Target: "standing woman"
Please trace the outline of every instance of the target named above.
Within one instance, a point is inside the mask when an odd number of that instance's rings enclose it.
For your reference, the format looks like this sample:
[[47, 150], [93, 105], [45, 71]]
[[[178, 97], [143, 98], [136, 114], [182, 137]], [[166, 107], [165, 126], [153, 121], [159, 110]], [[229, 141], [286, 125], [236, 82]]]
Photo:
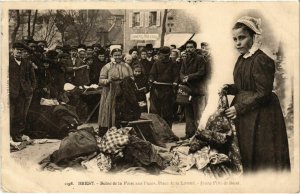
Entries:
[[101, 70], [100, 75], [99, 81], [99, 85], [103, 86], [100, 102], [99, 113], [98, 118], [99, 132], [99, 136], [103, 136], [106, 132], [108, 128], [116, 125], [115, 121], [116, 117], [115, 109], [116, 101], [116, 97], [120, 92], [120, 82], [125, 78], [129, 76], [133, 76], [132, 70], [130, 66], [122, 61], [122, 49], [112, 49], [111, 54], [113, 60], [105, 65]]
[[223, 91], [235, 96], [230, 108], [225, 111], [226, 115], [235, 121], [241, 154], [243, 167], [245, 172], [251, 172], [263, 170], [274, 170], [279, 171], [286, 170], [290, 170], [290, 163], [287, 134], [283, 115], [278, 98], [275, 93], [272, 92], [274, 79], [275, 68], [274, 61], [262, 51], [257, 43], [257, 38], [261, 33], [260, 24], [260, 20], [255, 18], [245, 16], [239, 19], [232, 29], [233, 38], [236, 48], [241, 55], [238, 58], [233, 72], [234, 80], [234, 84], [224, 86]]

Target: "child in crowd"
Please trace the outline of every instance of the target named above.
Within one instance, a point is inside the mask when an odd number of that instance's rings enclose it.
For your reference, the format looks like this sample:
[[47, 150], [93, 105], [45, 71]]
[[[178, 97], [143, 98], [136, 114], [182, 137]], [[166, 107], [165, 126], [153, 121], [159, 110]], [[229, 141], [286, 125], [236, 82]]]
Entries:
[[133, 66], [132, 62], [133, 60], [131, 55], [127, 54], [126, 56], [125, 54], [124, 61], [126, 63], [132, 68]]
[[147, 106], [146, 93], [150, 92], [149, 91], [148, 81], [146, 76], [143, 74], [141, 65], [140, 64], [136, 64], [133, 68], [134, 81], [136, 89], [137, 99], [142, 112], [147, 112]]

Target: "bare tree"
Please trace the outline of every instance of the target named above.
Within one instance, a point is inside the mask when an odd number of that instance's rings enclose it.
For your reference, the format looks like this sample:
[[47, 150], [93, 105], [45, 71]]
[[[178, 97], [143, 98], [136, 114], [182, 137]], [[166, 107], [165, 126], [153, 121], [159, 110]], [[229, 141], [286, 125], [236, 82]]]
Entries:
[[68, 28], [72, 25], [74, 25], [74, 19], [72, 15], [72, 11], [68, 10], [70, 11], [61, 10], [57, 10], [55, 20], [55, 24], [58, 30], [61, 34], [61, 40], [64, 45], [65, 41], [65, 34]]
[[31, 37], [34, 37], [35, 31], [35, 27], [37, 19], [38, 14], [38, 10], [35, 10], [35, 12], [32, 26], [32, 30]]
[[161, 46], [164, 46], [165, 37], [166, 31], [166, 25], [168, 10], [166, 9], [165, 8], [164, 12], [162, 24], [162, 28], [161, 39]]
[[28, 21], [27, 19], [28, 24], [27, 22], [28, 28], [27, 27], [28, 30], [28, 37], [30, 37], [31, 33], [31, 27], [30, 29], [31, 23], [31, 10], [28, 10]]
[[41, 28], [37, 31], [36, 30], [35, 37], [38, 39], [47, 41], [49, 47], [51, 47], [56, 42], [59, 37], [58, 29], [57, 28], [55, 24], [56, 14], [53, 10], [48, 10], [47, 12], [39, 17], [40, 20], [42, 20], [42, 24]]
[[16, 11], [12, 11], [16, 13], [15, 18], [16, 24], [11, 35], [11, 42], [14, 43], [19, 29], [21, 23], [21, 19], [19, 10], [14, 10]]
[[90, 34], [91, 30], [92, 31], [96, 24], [97, 18], [99, 14], [98, 10], [87, 10], [83, 11], [83, 10], [75, 14], [74, 13], [75, 23], [73, 26], [76, 33], [77, 43], [79, 44], [84, 43]]

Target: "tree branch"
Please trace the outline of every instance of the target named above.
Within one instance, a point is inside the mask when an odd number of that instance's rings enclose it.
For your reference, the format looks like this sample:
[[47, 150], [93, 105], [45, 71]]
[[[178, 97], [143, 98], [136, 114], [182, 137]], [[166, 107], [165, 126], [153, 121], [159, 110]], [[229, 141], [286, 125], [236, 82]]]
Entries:
[[28, 25], [28, 37], [30, 37], [31, 33], [30, 25], [31, 21], [31, 10], [28, 10], [28, 23], [27, 21]]
[[16, 10], [16, 25], [11, 35], [12, 44], [13, 42], [14, 44], [16, 37], [17, 33], [20, 26], [21, 21], [20, 16], [20, 14], [19, 10]]
[[35, 27], [38, 13], [38, 10], [35, 10], [34, 18], [33, 23], [32, 31], [31, 36], [34, 37], [35, 31]]

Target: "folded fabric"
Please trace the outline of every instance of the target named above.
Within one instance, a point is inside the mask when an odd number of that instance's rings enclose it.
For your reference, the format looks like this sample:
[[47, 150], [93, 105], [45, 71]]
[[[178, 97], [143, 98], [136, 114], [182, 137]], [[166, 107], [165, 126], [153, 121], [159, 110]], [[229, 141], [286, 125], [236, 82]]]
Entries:
[[170, 166], [177, 166], [180, 170], [181, 173], [184, 173], [193, 167], [196, 162], [195, 158], [194, 158], [193, 154], [188, 154], [189, 152], [189, 147], [185, 146], [180, 146], [176, 148], [175, 148], [172, 150], [173, 154], [172, 160], [170, 162]]
[[196, 166], [198, 170], [200, 170], [207, 166], [208, 163], [209, 165], [210, 160], [209, 153], [210, 149], [209, 147], [205, 147], [195, 153], [194, 154]]
[[180, 147], [176, 147], [171, 151], [176, 152], [177, 152], [187, 155], [189, 154], [189, 151], [190, 147], [186, 146], [178, 146]]
[[81, 162], [81, 164], [87, 171], [94, 172], [100, 171], [101, 172], [108, 172], [111, 168], [111, 158], [109, 156], [102, 153], [99, 153], [98, 155], [90, 160], [86, 160]]
[[115, 127], [113, 127], [109, 129], [103, 137], [98, 145], [100, 151], [109, 154], [116, 154], [123, 150], [123, 149], [129, 142], [129, 131], [133, 129], [131, 127], [127, 127], [118, 129]]
[[54, 106], [59, 105], [59, 102], [55, 99], [51, 99], [41, 98], [40, 103], [40, 105], [49, 106]]

